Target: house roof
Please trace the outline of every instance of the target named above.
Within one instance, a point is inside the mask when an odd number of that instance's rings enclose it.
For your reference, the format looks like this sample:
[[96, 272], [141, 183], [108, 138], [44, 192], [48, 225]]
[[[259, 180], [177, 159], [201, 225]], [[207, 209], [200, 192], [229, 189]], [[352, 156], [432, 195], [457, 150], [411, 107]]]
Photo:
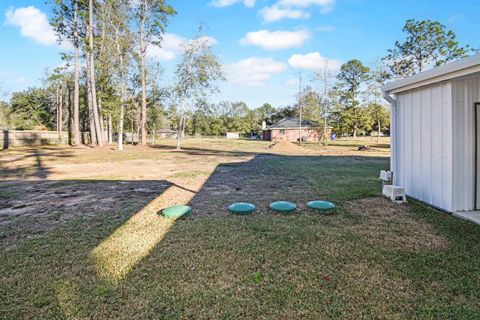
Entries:
[[[300, 121], [298, 118], [288, 117], [290, 118], [285, 118], [277, 122], [272, 125], [267, 127], [266, 129], [284, 129], [293, 128], [298, 129], [300, 125]], [[304, 119], [306, 120], [302, 120], [302, 127], [305, 128], [314, 127], [318, 127], [318, 125], [314, 122], [310, 120]]]
[[476, 54], [444, 65], [442, 66], [431, 69], [404, 79], [392, 82], [383, 86], [382, 91], [386, 93], [397, 93], [432, 84], [452, 79], [468, 76], [476, 73], [480, 73], [480, 54]]

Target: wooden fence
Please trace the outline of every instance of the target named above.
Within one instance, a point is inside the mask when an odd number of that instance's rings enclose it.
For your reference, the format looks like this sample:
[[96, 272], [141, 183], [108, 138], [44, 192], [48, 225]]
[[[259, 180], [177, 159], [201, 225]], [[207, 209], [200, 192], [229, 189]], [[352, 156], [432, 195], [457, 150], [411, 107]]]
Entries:
[[[56, 131], [37, 131], [27, 130], [23, 131], [17, 130], [0, 130], [0, 149], [7, 149], [10, 147], [35, 146], [48, 145], [69, 144], [69, 136], [68, 132], [63, 132], [60, 134]], [[82, 139], [87, 142], [89, 141], [89, 133], [82, 133], [83, 136]]]

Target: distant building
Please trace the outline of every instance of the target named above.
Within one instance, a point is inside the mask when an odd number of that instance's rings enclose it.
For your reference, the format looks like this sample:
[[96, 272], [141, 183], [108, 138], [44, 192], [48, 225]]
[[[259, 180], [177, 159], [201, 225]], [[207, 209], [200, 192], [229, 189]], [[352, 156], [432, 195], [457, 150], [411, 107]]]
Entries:
[[227, 132], [226, 134], [226, 138], [229, 139], [240, 139], [240, 134], [237, 132]]
[[172, 130], [167, 128], [163, 128], [156, 131], [156, 135], [158, 135], [161, 139], [176, 138], [177, 136], [177, 132], [176, 130]]
[[[310, 120], [302, 120], [302, 128], [300, 132], [300, 120], [296, 118], [284, 118], [276, 123], [263, 129], [262, 136], [262, 140], [273, 141], [287, 141], [294, 142], [299, 141], [301, 136], [302, 141], [308, 141], [315, 142], [323, 140], [323, 127]], [[327, 126], [327, 139], [330, 139], [332, 128]]]

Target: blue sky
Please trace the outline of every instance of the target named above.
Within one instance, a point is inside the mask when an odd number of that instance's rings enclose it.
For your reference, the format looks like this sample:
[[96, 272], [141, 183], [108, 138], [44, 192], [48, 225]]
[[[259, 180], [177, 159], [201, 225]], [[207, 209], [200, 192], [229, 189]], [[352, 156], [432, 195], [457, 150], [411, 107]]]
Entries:
[[[353, 58], [357, 58], [370, 65], [383, 56], [395, 41], [403, 38], [401, 29], [408, 18], [438, 20], [456, 33], [461, 44], [480, 48], [480, 39], [477, 32], [480, 28], [480, 1], [472, 0], [313, 0], [170, 0], [179, 13], [171, 20], [163, 49], [153, 48], [150, 53], [151, 58], [160, 61], [166, 70], [165, 81], [169, 81], [173, 67], [178, 59], [180, 43], [192, 37], [200, 23], [206, 23], [208, 27], [206, 34], [214, 39], [214, 49], [228, 75], [229, 81], [221, 86], [222, 92], [214, 100], [246, 101], [250, 107], [257, 107], [266, 101], [276, 106], [283, 106], [292, 103], [299, 86], [295, 80], [301, 70], [307, 83], [311, 74], [325, 58], [333, 72], [341, 63]], [[63, 49], [53, 40], [51, 31], [45, 21], [51, 10], [44, 0], [0, 0], [0, 90], [9, 93], [39, 84], [47, 68], [52, 69], [61, 63], [59, 54]]]

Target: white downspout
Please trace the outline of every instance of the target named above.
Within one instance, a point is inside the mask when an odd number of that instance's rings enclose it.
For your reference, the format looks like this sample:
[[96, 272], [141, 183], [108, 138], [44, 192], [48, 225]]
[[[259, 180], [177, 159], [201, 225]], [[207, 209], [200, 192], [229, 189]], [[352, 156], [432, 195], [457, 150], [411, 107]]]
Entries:
[[397, 163], [396, 159], [397, 153], [397, 130], [396, 126], [397, 120], [397, 101], [391, 96], [389, 92], [384, 92], [384, 99], [388, 101], [391, 106], [390, 121], [390, 136], [391, 150], [390, 165], [390, 169], [393, 173], [392, 183], [397, 186], [397, 167], [396, 163]]

